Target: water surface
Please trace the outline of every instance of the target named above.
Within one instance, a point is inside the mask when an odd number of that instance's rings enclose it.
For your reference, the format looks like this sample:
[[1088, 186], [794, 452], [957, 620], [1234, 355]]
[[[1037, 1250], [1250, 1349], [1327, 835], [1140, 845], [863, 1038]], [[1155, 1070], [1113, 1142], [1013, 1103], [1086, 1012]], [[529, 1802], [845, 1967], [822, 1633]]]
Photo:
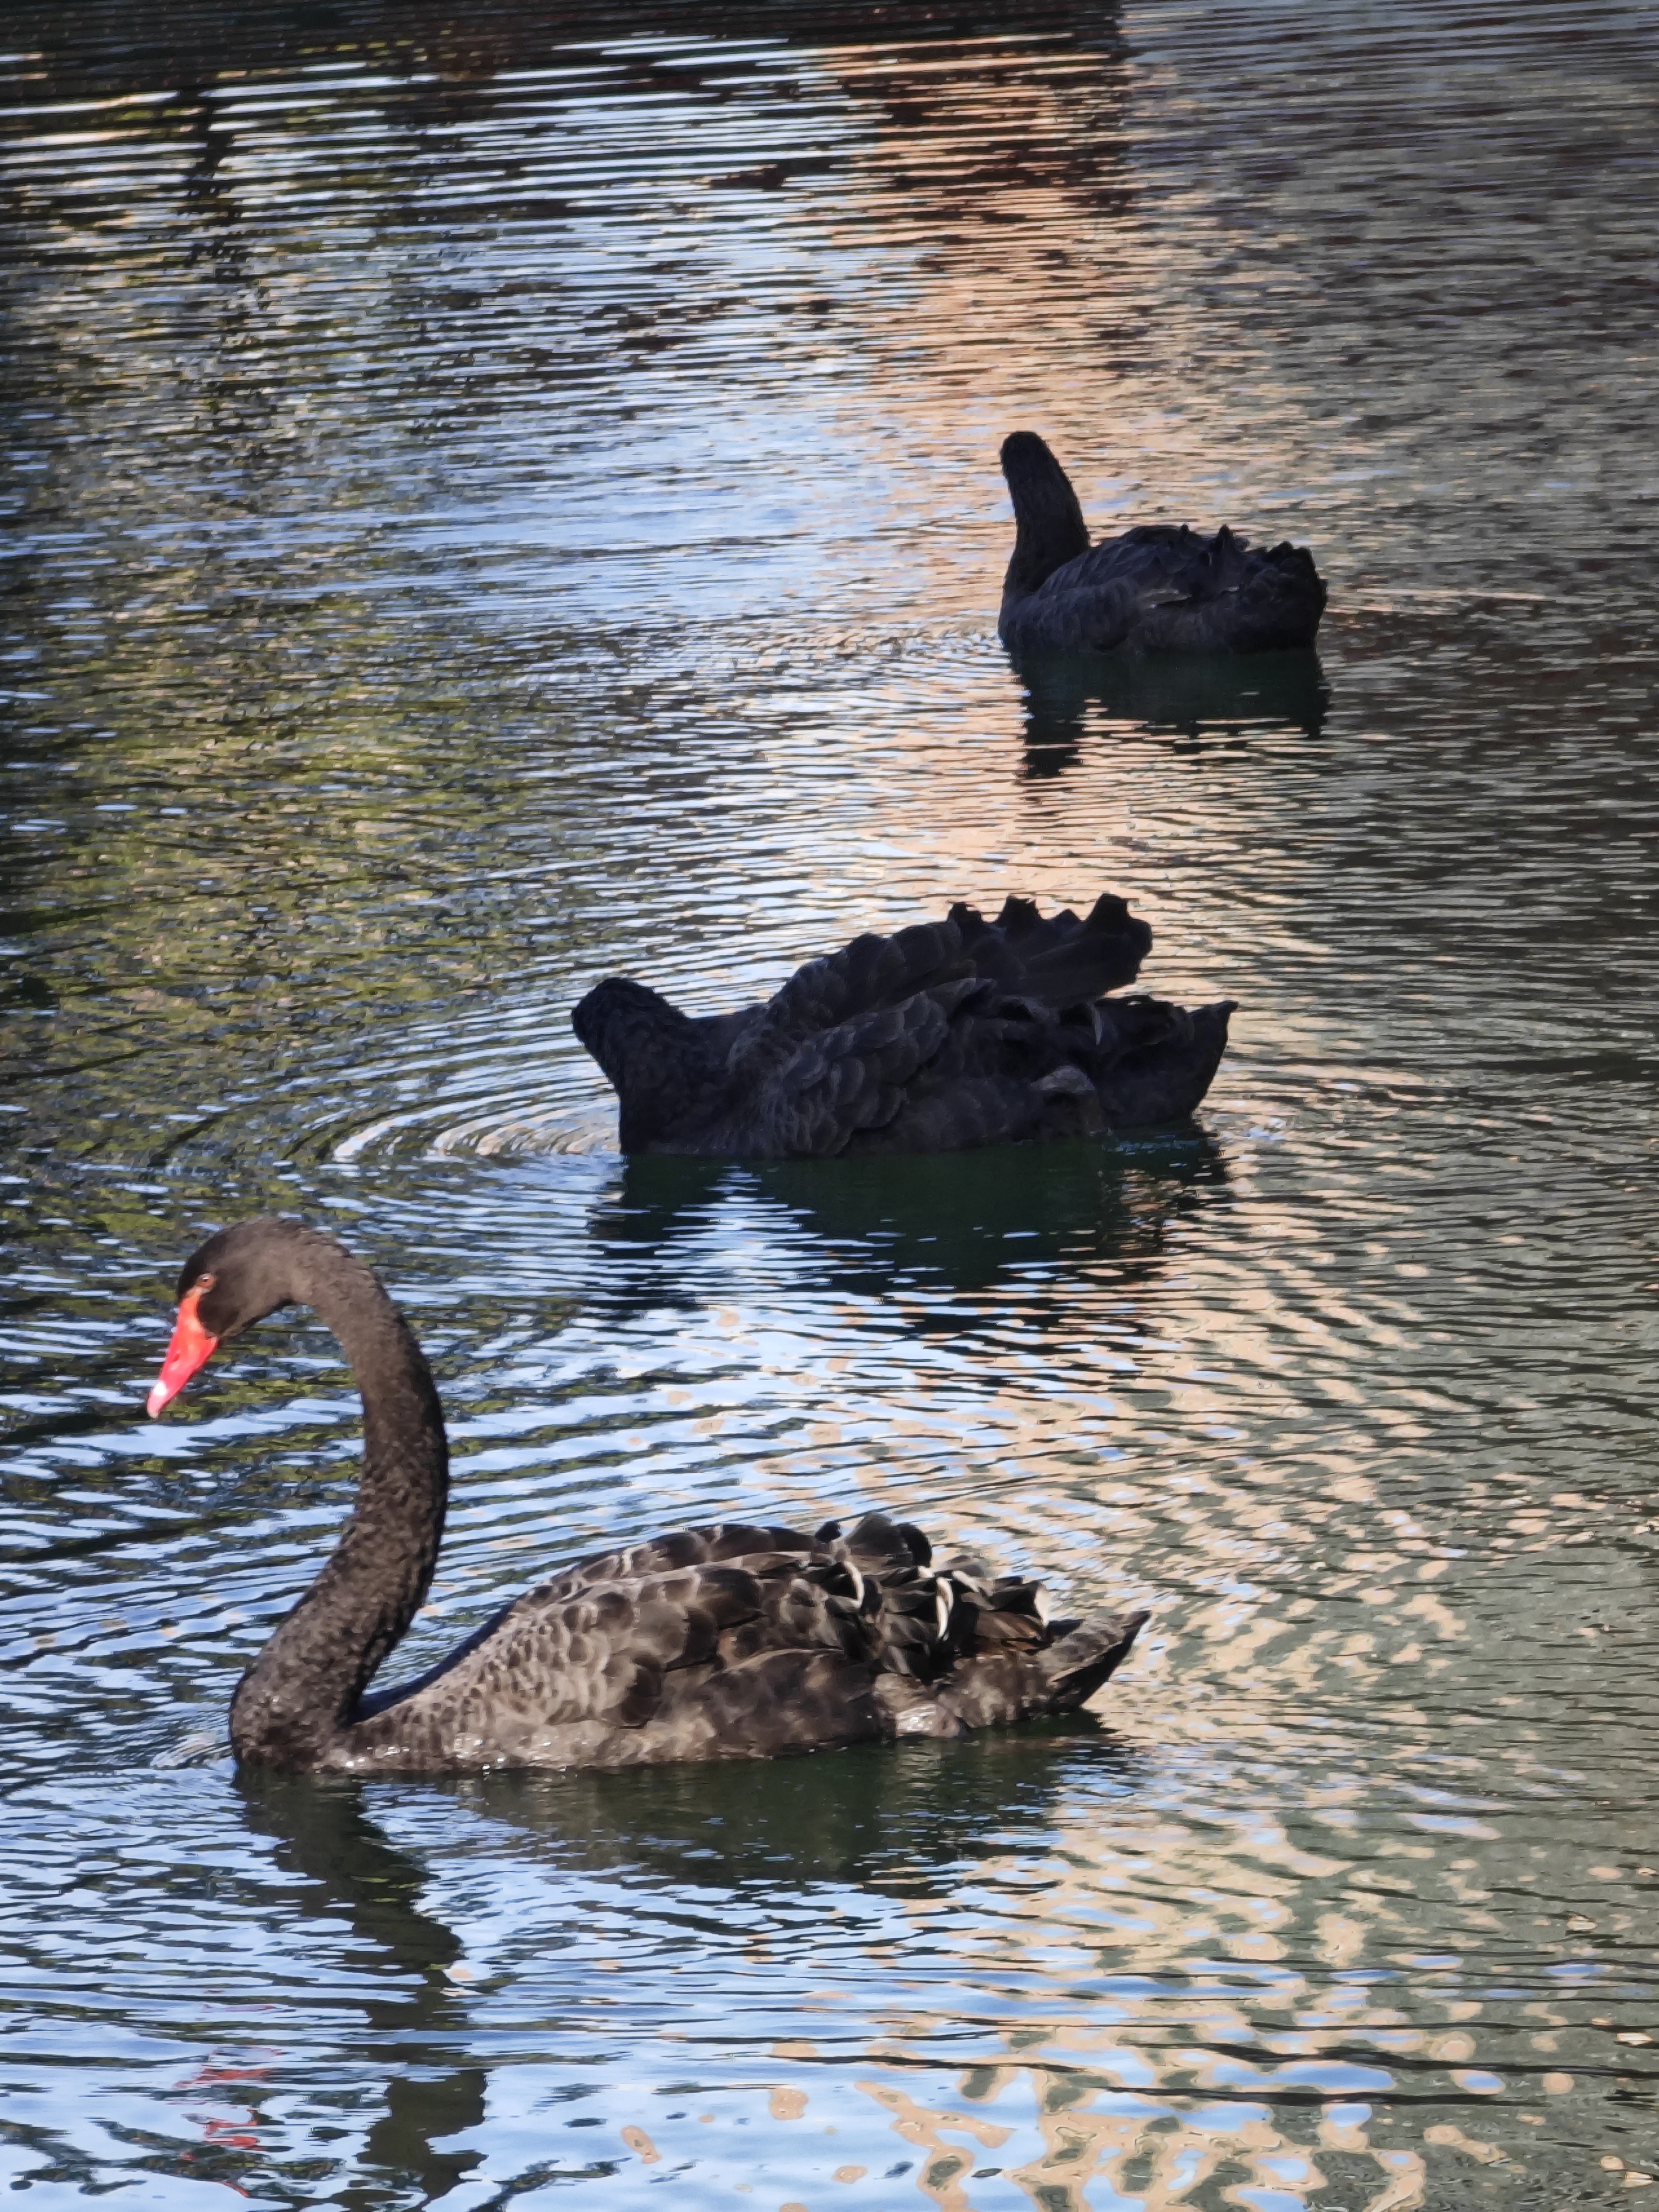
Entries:
[[[1621, 2203], [1659, 2171], [1653, 1583], [1655, 917], [1654, 10], [1624, 5], [1066, 9], [497, 9], [15, 7], [5, 70], [7, 1205], [5, 2161], [32, 2203], [299, 2205], [686, 2204], [1352, 2212]], [[236, 1674], [317, 1566], [351, 1494], [356, 1400], [325, 1331], [283, 1316], [224, 1354], [166, 1425], [143, 1418], [179, 1262], [206, 1227], [269, 1206], [332, 1224], [381, 1270], [433, 1354], [456, 1447], [453, 1522], [414, 1665], [573, 1552], [682, 1519], [899, 1510], [1090, 1604], [1149, 1603], [1154, 1623], [1095, 1715], [1022, 1734], [744, 1770], [354, 1786], [235, 1778], [222, 1734]], [[1111, 1143], [924, 1162], [740, 1167], [619, 1159], [611, 1097], [568, 1030], [568, 1008], [603, 973], [639, 971], [699, 1010], [735, 1003], [848, 935], [1010, 891], [1080, 905], [1110, 885], [1154, 924], [1152, 988], [1242, 1004], [1201, 1126]], [[1317, 666], [1011, 668], [991, 629], [1009, 529], [994, 449], [1016, 425], [1051, 437], [1097, 526], [1164, 516], [1309, 541], [1333, 587]]]

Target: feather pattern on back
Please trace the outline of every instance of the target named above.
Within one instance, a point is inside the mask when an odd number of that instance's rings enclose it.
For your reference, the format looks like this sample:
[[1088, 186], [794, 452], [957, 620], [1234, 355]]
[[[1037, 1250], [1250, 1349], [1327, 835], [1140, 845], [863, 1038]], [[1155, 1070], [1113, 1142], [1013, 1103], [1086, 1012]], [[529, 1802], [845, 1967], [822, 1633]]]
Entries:
[[330, 1771], [426, 1772], [500, 1766], [628, 1765], [679, 1760], [787, 1755], [907, 1735], [950, 1735], [1080, 1705], [1128, 1654], [1145, 1614], [1051, 1624], [1041, 1587], [1016, 1577], [996, 1578], [977, 1559], [933, 1563], [927, 1540], [915, 1528], [871, 1514], [844, 1536], [833, 1522], [810, 1534], [781, 1527], [726, 1524], [691, 1528], [578, 1563], [514, 1602], [424, 1677], [364, 1699], [320, 1762]]

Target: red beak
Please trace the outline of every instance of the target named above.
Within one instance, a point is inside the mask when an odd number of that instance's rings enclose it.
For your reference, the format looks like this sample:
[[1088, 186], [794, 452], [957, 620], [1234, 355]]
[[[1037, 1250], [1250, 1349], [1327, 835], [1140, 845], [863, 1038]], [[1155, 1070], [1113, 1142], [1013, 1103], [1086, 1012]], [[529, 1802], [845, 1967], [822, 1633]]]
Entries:
[[204, 1285], [199, 1285], [188, 1292], [181, 1302], [172, 1340], [158, 1378], [148, 1398], [148, 1413], [155, 1419], [206, 1363], [217, 1347], [220, 1339], [208, 1333], [197, 1316], [197, 1304]]

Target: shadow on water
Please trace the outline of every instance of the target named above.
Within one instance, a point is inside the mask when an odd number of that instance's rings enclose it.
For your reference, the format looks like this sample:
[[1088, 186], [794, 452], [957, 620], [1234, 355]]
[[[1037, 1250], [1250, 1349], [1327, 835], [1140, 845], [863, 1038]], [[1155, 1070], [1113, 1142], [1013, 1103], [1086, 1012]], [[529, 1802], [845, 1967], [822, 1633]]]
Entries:
[[1294, 730], [1316, 737], [1330, 708], [1330, 692], [1317, 653], [1310, 650], [1242, 656], [1024, 653], [1010, 659], [1024, 690], [1024, 773], [1031, 780], [1056, 776], [1079, 762], [1085, 738], [1107, 724], [1129, 723], [1146, 735], [1179, 737], [1194, 750], [1219, 738], [1234, 739], [1253, 730]]
[[279, 1865], [304, 1879], [301, 1908], [324, 1919], [347, 1918], [354, 1933], [386, 1955], [406, 1978], [386, 1994], [365, 1999], [362, 2010], [386, 2068], [386, 2112], [370, 2126], [362, 2155], [362, 2186], [350, 2185], [333, 2201], [352, 2206], [384, 2203], [373, 2176], [389, 2172], [418, 2183], [424, 2202], [443, 2196], [480, 2161], [477, 2149], [447, 2153], [435, 2143], [481, 2124], [484, 2115], [486, 2076], [477, 2066], [443, 2066], [458, 2053], [466, 2025], [465, 2009], [447, 1972], [462, 1955], [463, 1944], [449, 1928], [422, 1910], [419, 1900], [429, 1876], [418, 1862], [393, 1846], [364, 1811], [362, 1784], [244, 1771], [236, 1780], [251, 1830], [275, 1840]]
[[[1229, 1182], [1224, 1152], [1200, 1127], [1193, 1126], [1104, 1145], [1085, 1142], [993, 1148], [968, 1154], [744, 1164], [646, 1157], [629, 1159], [590, 1215], [590, 1235], [618, 1265], [611, 1292], [628, 1308], [695, 1305], [707, 1294], [703, 1248], [740, 1224], [750, 1234], [807, 1232], [816, 1248], [810, 1256], [817, 1286], [844, 1296], [879, 1298], [900, 1279], [969, 1295], [1048, 1264], [1116, 1268], [1126, 1283], [1150, 1280], [1161, 1267], [1170, 1225], [1207, 1204]], [[960, 1314], [942, 1318], [941, 1326], [960, 1327]]]
[[547, 1841], [562, 1867], [586, 1875], [641, 1872], [678, 1889], [751, 1893], [775, 1889], [787, 1899], [814, 1885], [875, 1885], [885, 1893], [948, 1897], [961, 1883], [963, 1865], [984, 1851], [1005, 1852], [1023, 1836], [1037, 1847], [1052, 1829], [1057, 1801], [1085, 1769], [1091, 1791], [1126, 1795], [1135, 1784], [1136, 1755], [1088, 1711], [956, 1741], [860, 1746], [822, 1756], [757, 1763], [738, 1761], [615, 1772], [576, 1771], [542, 1776], [490, 1776], [457, 1785], [470, 1808]]
[[[1136, 1754], [1086, 1712], [960, 1742], [865, 1746], [820, 1758], [539, 1776], [491, 1776], [422, 1787], [453, 1793], [459, 1808], [516, 1834], [569, 1878], [620, 1877], [674, 1898], [678, 1928], [706, 1919], [712, 1936], [729, 1935], [720, 1900], [796, 1913], [811, 1890], [866, 1886], [891, 1899], [951, 1898], [975, 1858], [1020, 1845], [1043, 1850], [1062, 1795], [1084, 1781], [1092, 1798], [1128, 1796], [1136, 1783]], [[347, 1923], [398, 1978], [362, 2006], [385, 2077], [386, 2111], [370, 2126], [359, 2163], [360, 2180], [334, 2200], [355, 2207], [380, 2203], [387, 2178], [416, 2184], [429, 2203], [462, 2182], [483, 2154], [440, 2146], [483, 2122], [489, 2077], [466, 2057], [467, 2001], [448, 1972], [463, 1957], [461, 1939], [420, 1904], [432, 1877], [418, 1859], [393, 1845], [366, 1809], [362, 1782], [243, 1772], [236, 1784], [251, 1830], [274, 1840], [279, 1866], [304, 1882], [297, 1901], [309, 1917]]]
[[[440, 0], [262, 0], [231, 8], [222, 0], [17, 0], [15, 43], [36, 55], [55, 91], [106, 96], [178, 82], [209, 86], [224, 76], [240, 82], [250, 73], [312, 65], [331, 56], [378, 52], [394, 67], [456, 79], [475, 79], [538, 61], [551, 45], [655, 36], [744, 41], [808, 37], [817, 44], [842, 46], [906, 40], [968, 40], [1007, 34], [1076, 36], [1076, 12], [1062, 0], [982, 0], [973, 5], [940, 5], [939, 0], [890, 0], [878, 11], [848, 0], [527, 0], [527, 4], [487, 4], [465, 13]], [[1108, 42], [1115, 30], [1115, 12], [1101, 9], [1087, 27], [1091, 44]]]

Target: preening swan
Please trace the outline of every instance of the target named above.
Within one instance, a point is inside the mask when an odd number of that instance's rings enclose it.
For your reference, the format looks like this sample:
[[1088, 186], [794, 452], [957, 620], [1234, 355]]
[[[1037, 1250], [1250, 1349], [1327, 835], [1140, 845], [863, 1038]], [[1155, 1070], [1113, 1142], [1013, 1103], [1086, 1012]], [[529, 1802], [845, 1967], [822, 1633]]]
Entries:
[[1016, 515], [1016, 545], [1006, 574], [998, 634], [1012, 648], [1041, 647], [1103, 651], [1249, 653], [1311, 647], [1326, 604], [1327, 590], [1307, 550], [1285, 542], [1261, 551], [1225, 526], [1206, 538], [1185, 526], [1139, 526], [1093, 547], [1073, 488], [1044, 441], [1031, 432], [1017, 432], [1005, 440], [1000, 457]]
[[959, 902], [943, 922], [915, 925], [889, 937], [866, 935], [801, 969], [770, 1000], [715, 1017], [689, 1018], [655, 992], [628, 977], [602, 981], [574, 1009], [572, 1026], [618, 1092], [621, 1149], [748, 1160], [946, 1151], [1019, 1139], [1094, 1133], [1106, 1128], [1177, 1120], [1191, 1113], [1206, 1091], [1225, 1045], [1231, 1001], [1190, 1011], [1147, 996], [1109, 1000], [1103, 994], [1134, 978], [1152, 935], [1119, 898], [1105, 893], [1083, 921], [1065, 910], [1044, 921], [1032, 902], [1010, 897], [994, 923]]
[[1077, 1708], [1107, 1680], [1131, 1648], [1146, 1614], [1050, 1621], [1042, 1589], [966, 1557], [936, 1565], [920, 1530], [869, 1514], [845, 1536], [833, 1522], [814, 1533], [734, 1523], [684, 1529], [575, 1564], [505, 1607], [428, 1672], [394, 1690], [368, 1687], [426, 1595], [442, 1536], [447, 1495], [447, 1442], [434, 1382], [412, 1333], [369, 1268], [331, 1239], [296, 1221], [267, 1217], [242, 1222], [209, 1238], [180, 1272], [177, 1325], [148, 1410], [157, 1416], [222, 1343], [287, 1303], [311, 1305], [338, 1338], [362, 1394], [365, 1445], [357, 1502], [333, 1554], [243, 1677], [233, 1698], [229, 1729], [237, 1759], [260, 1766], [307, 1771], [432, 1774], [783, 1755], [911, 1735], [943, 1736]]

